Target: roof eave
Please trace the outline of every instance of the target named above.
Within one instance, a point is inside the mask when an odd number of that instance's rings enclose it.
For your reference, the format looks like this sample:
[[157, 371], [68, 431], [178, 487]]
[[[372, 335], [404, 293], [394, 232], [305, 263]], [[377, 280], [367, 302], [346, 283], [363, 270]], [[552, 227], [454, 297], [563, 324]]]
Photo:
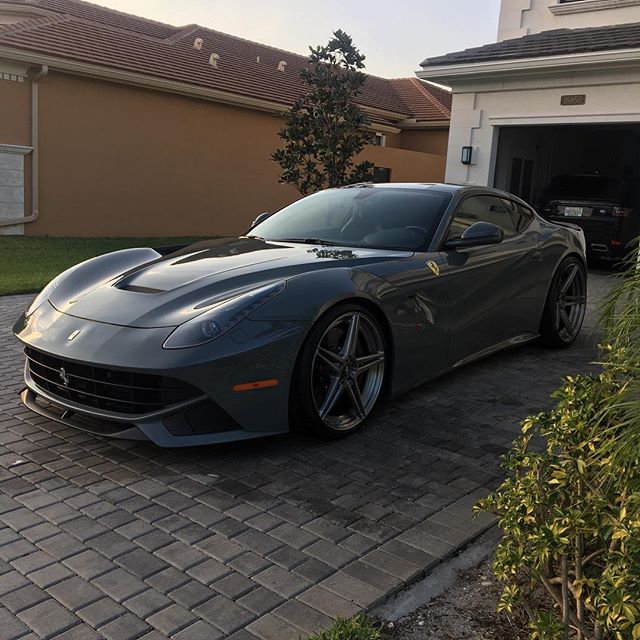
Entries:
[[402, 130], [413, 129], [411, 130], [420, 129], [446, 129], [450, 128], [450, 119], [434, 120], [424, 120], [408, 119], [398, 123], [398, 125]]
[[627, 65], [631, 62], [640, 62], [640, 48], [582, 53], [554, 56], [485, 61], [482, 62], [425, 66], [416, 75], [423, 79], [451, 85], [460, 80], [487, 78], [494, 76], [525, 75], [547, 73], [556, 73], [563, 70], [585, 68], [593, 69], [614, 67], [618, 65]]
[[[284, 113], [289, 109], [291, 105], [266, 100], [186, 83], [179, 82], [142, 74], [45, 55], [16, 48], [0, 46], [0, 58], [40, 65], [45, 64], [52, 70], [103, 80], [209, 100], [231, 105], [263, 111]], [[361, 105], [362, 110], [372, 118], [379, 117], [386, 120], [399, 121], [405, 119], [407, 114], [388, 111]], [[387, 133], [399, 133], [400, 129], [392, 125], [371, 123], [370, 129]]]

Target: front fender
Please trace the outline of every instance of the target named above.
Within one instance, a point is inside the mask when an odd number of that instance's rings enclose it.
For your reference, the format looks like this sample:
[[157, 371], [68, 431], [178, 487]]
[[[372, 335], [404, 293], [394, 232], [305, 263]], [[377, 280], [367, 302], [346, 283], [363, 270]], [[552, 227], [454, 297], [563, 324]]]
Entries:
[[387, 281], [364, 270], [341, 268], [298, 275], [288, 280], [286, 290], [251, 315], [249, 319], [267, 322], [297, 322], [306, 326], [306, 330], [291, 346], [295, 351], [296, 359], [314, 323], [330, 309], [341, 303], [360, 300], [375, 307], [384, 320], [383, 325], [390, 347], [391, 368], [387, 388], [393, 393], [412, 386], [420, 380], [420, 373], [408, 374], [403, 368], [415, 352], [417, 333], [425, 330], [424, 316], [416, 302], [403, 291]]

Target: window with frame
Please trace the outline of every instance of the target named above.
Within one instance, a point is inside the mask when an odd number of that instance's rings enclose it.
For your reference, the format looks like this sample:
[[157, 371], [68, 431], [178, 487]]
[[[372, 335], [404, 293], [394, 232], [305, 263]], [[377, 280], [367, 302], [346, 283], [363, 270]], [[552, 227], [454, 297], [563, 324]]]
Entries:
[[528, 208], [516, 203], [514, 203], [517, 210], [518, 217], [516, 226], [518, 233], [523, 233], [532, 223], [534, 219], [534, 213]]
[[385, 147], [386, 145], [386, 135], [382, 133], [378, 132], [376, 132], [373, 144], [376, 146]]
[[486, 222], [496, 225], [503, 230], [505, 238], [514, 236], [519, 232], [520, 220], [520, 214], [517, 209], [515, 203], [495, 196], [481, 195], [467, 197], [461, 204], [454, 217], [446, 240], [460, 239], [465, 231], [474, 224], [481, 222]]

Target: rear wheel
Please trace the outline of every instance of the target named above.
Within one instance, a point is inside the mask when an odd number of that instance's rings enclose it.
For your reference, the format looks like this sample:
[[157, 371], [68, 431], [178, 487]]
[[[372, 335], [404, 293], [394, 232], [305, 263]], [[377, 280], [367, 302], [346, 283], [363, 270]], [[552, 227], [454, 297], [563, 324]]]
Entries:
[[568, 257], [561, 263], [555, 275], [548, 295], [541, 326], [541, 340], [544, 345], [556, 348], [562, 348], [570, 346], [576, 339], [581, 329], [586, 311], [587, 291], [587, 278], [584, 264], [578, 257]]
[[298, 424], [325, 436], [338, 437], [349, 435], [361, 427], [377, 402], [384, 380], [386, 352], [385, 340], [379, 323], [369, 311], [357, 304], [346, 304], [335, 308], [322, 317], [312, 329], [303, 348], [295, 375], [294, 400]]

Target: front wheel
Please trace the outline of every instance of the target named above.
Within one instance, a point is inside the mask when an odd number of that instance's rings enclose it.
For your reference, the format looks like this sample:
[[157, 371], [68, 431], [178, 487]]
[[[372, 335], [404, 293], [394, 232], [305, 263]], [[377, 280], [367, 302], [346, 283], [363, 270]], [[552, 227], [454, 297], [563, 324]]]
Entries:
[[564, 348], [569, 346], [575, 341], [581, 329], [586, 311], [587, 293], [587, 278], [584, 264], [578, 257], [568, 257], [560, 265], [555, 275], [550, 288], [541, 325], [541, 341], [546, 346], [557, 348]]
[[348, 435], [360, 428], [374, 407], [382, 389], [385, 371], [386, 345], [379, 323], [369, 311], [357, 304], [346, 304], [335, 308], [322, 317], [312, 329], [304, 345], [296, 370], [294, 388], [294, 401], [297, 423], [324, 436], [339, 437]]

